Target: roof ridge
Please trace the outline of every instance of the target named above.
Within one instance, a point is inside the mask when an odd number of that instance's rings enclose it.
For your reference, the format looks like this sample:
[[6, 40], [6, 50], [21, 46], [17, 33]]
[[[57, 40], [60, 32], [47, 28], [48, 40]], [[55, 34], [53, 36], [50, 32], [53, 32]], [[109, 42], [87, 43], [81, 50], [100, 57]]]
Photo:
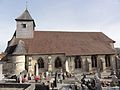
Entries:
[[52, 32], [65, 33], [103, 33], [101, 32], [86, 32], [80, 31], [81, 32], [77, 31], [73, 32], [75, 31], [33, 31], [36, 32]]

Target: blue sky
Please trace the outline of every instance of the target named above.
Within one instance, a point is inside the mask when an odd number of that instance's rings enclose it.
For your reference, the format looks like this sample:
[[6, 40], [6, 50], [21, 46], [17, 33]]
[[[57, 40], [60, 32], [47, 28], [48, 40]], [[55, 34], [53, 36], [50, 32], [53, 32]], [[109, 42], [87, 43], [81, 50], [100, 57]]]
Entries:
[[[102, 32], [104, 33], [111, 38], [116, 41], [115, 47], [120, 47], [120, 4], [120, 0], [27, 0], [28, 2], [28, 9], [31, 15], [35, 21], [36, 25], [36, 30], [43, 31], [47, 30], [58, 31], [78, 31], [80, 32], [85, 31], [94, 32], [94, 31], [98, 32]], [[5, 49], [7, 45], [7, 41], [9, 41], [12, 37], [13, 34], [16, 28], [16, 23], [14, 19], [18, 17], [25, 9], [26, 5], [26, 1], [24, 0], [0, 0], [0, 52], [3, 52]]]

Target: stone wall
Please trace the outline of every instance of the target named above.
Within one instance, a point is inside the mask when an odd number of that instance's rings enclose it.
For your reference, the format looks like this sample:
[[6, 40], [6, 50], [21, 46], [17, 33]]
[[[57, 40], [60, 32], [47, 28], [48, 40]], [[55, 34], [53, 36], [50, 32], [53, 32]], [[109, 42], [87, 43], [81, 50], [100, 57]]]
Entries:
[[11, 62], [6, 62], [4, 63], [3, 64], [3, 74], [14, 74], [15, 72], [14, 73], [15, 69], [14, 71], [15, 67], [15, 64]]
[[21, 74], [19, 73], [25, 70], [25, 55], [20, 55], [18, 56], [13, 56], [12, 59], [14, 65], [15, 63], [15, 66], [14, 71], [16, 75], [17, 75]]
[[97, 67], [92, 67], [92, 65], [91, 56], [81, 56], [81, 58], [82, 62], [81, 60], [82, 67], [81, 68], [77, 68], [76, 70], [75, 65], [75, 61], [74, 63], [75, 56], [73, 56], [67, 57], [67, 60], [69, 65], [69, 69], [71, 73], [80, 73], [87, 72], [91, 73], [95, 72], [93, 73], [97, 72], [97, 70], [101, 71], [102, 72], [111, 71], [111, 69], [115, 68], [115, 60], [114, 55], [112, 55], [110, 56], [111, 62], [110, 60], [111, 66], [110, 67], [106, 67], [105, 56], [106, 55], [98, 55], [97, 58]]
[[91, 56], [81, 56], [82, 61], [81, 62], [82, 66], [81, 68], [77, 68], [76, 70], [75, 65], [75, 61], [74, 63], [75, 56], [67, 56], [67, 57], [63, 54], [58, 54], [54, 55], [39, 55], [31, 56], [27, 56], [27, 60], [29, 57], [32, 57], [31, 64], [31, 66], [28, 66], [28, 71], [30, 71], [33, 75], [35, 71], [35, 64], [36, 64], [38, 59], [39, 59], [41, 56], [44, 61], [44, 68], [40, 68], [39, 71], [40, 72], [42, 72], [48, 70], [48, 67], [49, 61], [48, 57], [51, 56], [51, 58], [52, 72], [53, 70], [54, 72], [60, 69], [55, 68], [55, 59], [58, 57], [60, 57], [62, 61], [62, 69], [65, 70], [66, 68], [65, 62], [67, 61], [68, 63], [69, 72], [72, 73], [77, 73], [90, 72], [88, 73], [92, 72], [96, 72], [98, 69], [102, 72], [106, 71], [107, 68], [108, 71], [108, 69], [110, 70], [113, 66], [114, 62], [112, 62], [114, 60], [114, 56], [112, 54], [111, 57], [111, 61], [112, 66], [110, 67], [108, 67], [106, 68], [105, 59], [105, 55], [98, 55], [97, 58], [97, 67], [92, 67], [92, 65]]
[[[26, 55], [28, 56], [23, 55], [17, 56], [13, 56], [11, 61], [13, 62], [6, 63], [4, 66], [4, 70], [8, 70], [5, 72], [9, 71], [8, 72], [14, 73], [18, 75], [21, 72], [26, 69], [31, 74], [35, 74], [35, 66], [37, 62], [38, 64], [38, 59], [41, 57], [44, 61], [44, 68], [40, 68], [39, 71], [39, 73], [47, 71], [49, 67], [49, 64], [51, 64], [51, 67], [53, 72], [58, 71], [60, 71], [62, 68], [65, 72], [66, 68], [66, 61], [68, 62], [68, 66], [67, 69], [68, 68], [70, 73], [77, 73], [90, 72], [88, 73], [93, 72], [97, 72], [95, 71], [99, 69], [102, 73], [103, 72], [107, 70], [109, 70], [115, 67], [114, 55], [111, 55], [111, 65], [113, 66], [107, 67], [106, 68], [105, 55], [98, 55], [97, 58], [97, 67], [92, 67], [92, 65], [91, 56], [81, 56], [81, 61], [82, 59], [81, 63], [81, 65], [82, 63], [81, 68], [77, 68], [76, 70], [75, 65], [75, 61], [74, 63], [75, 56], [67, 56], [67, 57], [63, 54], [54, 54], [52, 55]], [[62, 62], [62, 67], [60, 68], [55, 68], [55, 60], [57, 57], [61, 57], [60, 58]], [[49, 56], [51, 57], [49, 61]], [[10, 67], [9, 68], [9, 69], [6, 68]], [[8, 67], [5, 67], [6, 66]]]
[[[35, 72], [35, 65], [40, 57], [44, 60], [44, 68], [40, 68], [39, 71], [39, 73], [45, 71], [49, 70], [48, 69], [48, 64], [50, 63], [52, 67], [52, 71], [54, 71], [54, 72], [60, 69], [55, 68], [55, 59], [58, 57], [60, 57], [62, 62], [62, 67], [64, 70], [65, 66], [65, 55], [63, 54], [54, 54], [54, 55], [31, 55], [27, 56], [27, 63], [28, 63], [27, 65], [29, 66], [28, 67], [28, 71], [32, 73], [30, 74], [34, 74]], [[29, 60], [29, 58], [31, 58], [30, 62], [31, 60], [31, 64], [32, 65], [28, 65]], [[51, 59], [50, 61], [48, 57], [50, 56], [51, 58]]]
[[[1, 83], [0, 86], [0, 90], [33, 90], [33, 88], [29, 86], [31, 86], [31, 84], [13, 84], [15, 83], [9, 84], [5, 84]], [[27, 89], [28, 87], [29, 89]], [[29, 88], [29, 87], [30, 87], [31, 88]]]

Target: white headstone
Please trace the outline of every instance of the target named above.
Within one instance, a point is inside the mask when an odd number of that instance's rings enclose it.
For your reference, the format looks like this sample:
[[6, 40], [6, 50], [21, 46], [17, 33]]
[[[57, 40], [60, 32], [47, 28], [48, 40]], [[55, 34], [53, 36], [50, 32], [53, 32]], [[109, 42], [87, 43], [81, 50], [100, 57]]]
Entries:
[[39, 74], [38, 69], [38, 65], [37, 62], [35, 66], [36, 70], [35, 73], [36, 71], [35, 75], [38, 76]]
[[3, 77], [2, 70], [3, 72], [2, 68], [3, 64], [4, 63], [0, 62], [0, 82], [3, 78]]

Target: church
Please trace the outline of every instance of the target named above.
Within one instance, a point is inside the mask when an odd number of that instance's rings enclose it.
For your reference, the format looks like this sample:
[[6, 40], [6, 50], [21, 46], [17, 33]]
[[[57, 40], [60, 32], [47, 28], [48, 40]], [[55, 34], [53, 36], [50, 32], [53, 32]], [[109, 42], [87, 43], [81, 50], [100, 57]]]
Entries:
[[115, 52], [114, 45], [115, 41], [111, 39], [103, 33], [101, 32], [73, 32], [53, 31], [39, 31], [35, 30], [36, 25], [34, 20], [31, 16], [28, 10], [26, 9], [20, 16], [15, 19], [16, 21], [16, 28], [15, 32], [13, 36], [8, 43], [8, 44], [5, 51], [6, 56], [5, 57], [5, 62], [3, 66], [4, 70], [3, 72], [5, 72], [18, 75], [21, 71], [27, 70], [28, 73], [32, 75], [32, 74], [36, 75], [36, 73], [39, 74], [39, 73], [48, 71], [51, 72], [62, 71], [60, 70], [70, 73], [85, 73], [83, 72], [90, 73], [95, 72], [99, 69], [101, 72], [105, 72], [110, 71], [110, 70], [115, 68]]

